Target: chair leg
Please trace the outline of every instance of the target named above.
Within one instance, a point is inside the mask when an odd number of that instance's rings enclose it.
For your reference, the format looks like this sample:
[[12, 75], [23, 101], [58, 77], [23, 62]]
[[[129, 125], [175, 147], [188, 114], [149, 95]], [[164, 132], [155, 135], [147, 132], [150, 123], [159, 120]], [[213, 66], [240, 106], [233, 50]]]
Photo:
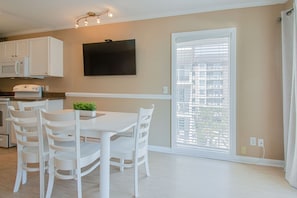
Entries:
[[124, 170], [124, 165], [125, 161], [124, 158], [120, 158], [120, 172], [123, 172]]
[[135, 163], [134, 164], [134, 196], [136, 197], [140, 196], [137, 194], [139, 194], [138, 189], [138, 166], [137, 162]]
[[44, 198], [42, 197], [44, 197], [44, 177], [45, 171], [44, 166], [44, 162], [40, 162], [39, 168], [40, 166], [40, 173], [39, 171], [40, 177], [40, 197]]
[[52, 191], [53, 189], [54, 181], [54, 177], [53, 173], [50, 173], [49, 176], [48, 180], [48, 184], [47, 189], [46, 198], [51, 198]]
[[22, 168], [22, 162], [19, 161], [22, 161], [18, 159], [17, 171], [15, 183], [13, 192], [18, 192], [21, 182], [22, 178], [23, 171]]
[[82, 198], [82, 189], [81, 180], [81, 176], [77, 176], [77, 194], [78, 192], [77, 196], [78, 198]]
[[50, 160], [48, 166], [49, 166], [48, 169], [49, 178], [48, 179], [48, 183], [46, 195], [46, 198], [51, 198], [51, 196], [53, 188], [55, 175], [54, 170], [54, 165], [52, 160]]
[[27, 180], [27, 171], [23, 170], [22, 173], [22, 184], [26, 184]]
[[145, 155], [145, 163], [146, 175], [149, 176], [150, 176], [150, 172], [149, 168], [148, 157], [149, 156]]

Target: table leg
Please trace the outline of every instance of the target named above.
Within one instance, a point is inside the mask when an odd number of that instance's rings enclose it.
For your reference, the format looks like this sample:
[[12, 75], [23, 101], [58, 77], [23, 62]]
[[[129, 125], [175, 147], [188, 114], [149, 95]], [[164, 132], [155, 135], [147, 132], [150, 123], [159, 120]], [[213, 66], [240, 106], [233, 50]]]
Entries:
[[101, 147], [100, 166], [100, 198], [109, 198], [110, 178], [110, 140], [111, 134], [109, 133], [102, 133], [101, 138]]

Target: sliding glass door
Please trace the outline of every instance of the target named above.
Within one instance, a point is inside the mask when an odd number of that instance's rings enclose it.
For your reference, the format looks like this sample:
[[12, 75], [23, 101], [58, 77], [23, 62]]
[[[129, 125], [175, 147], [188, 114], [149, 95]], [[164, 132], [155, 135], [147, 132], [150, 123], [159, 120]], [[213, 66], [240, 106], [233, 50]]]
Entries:
[[196, 155], [217, 158], [235, 153], [235, 53], [235, 29], [226, 29], [202, 31], [194, 32], [178, 33], [172, 35], [172, 85], [173, 91], [172, 116], [172, 133], [173, 149], [177, 152], [181, 152], [190, 153]]

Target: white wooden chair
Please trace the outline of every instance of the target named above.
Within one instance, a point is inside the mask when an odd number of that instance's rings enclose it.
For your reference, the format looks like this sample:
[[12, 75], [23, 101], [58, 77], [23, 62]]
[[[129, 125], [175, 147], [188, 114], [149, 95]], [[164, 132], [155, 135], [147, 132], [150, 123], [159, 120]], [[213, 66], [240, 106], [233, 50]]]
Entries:
[[[39, 101], [17, 101], [17, 104], [20, 111], [31, 111], [39, 109], [43, 109], [48, 110], [48, 100], [41, 100]], [[44, 132], [43, 132], [41, 137], [43, 137], [38, 141], [40, 141], [40, 145], [43, 145], [43, 150], [41, 150], [40, 154], [46, 156], [40, 156], [40, 158], [48, 158], [48, 149], [47, 138]], [[42, 168], [40, 174], [40, 186], [42, 186], [43, 187], [39, 189], [44, 189], [44, 179], [45, 169], [43, 169], [44, 166], [40, 168]], [[44, 197], [44, 192], [42, 192], [42, 197]]]
[[50, 112], [40, 111], [40, 115], [39, 119], [40, 123], [40, 129], [43, 124], [47, 133], [49, 148], [49, 177], [46, 197], [50, 198], [52, 193], [55, 177], [63, 180], [75, 179], [77, 182], [77, 197], [82, 198], [81, 177], [91, 173], [100, 163], [100, 146], [98, 143], [84, 142], [80, 141], [80, 120], [79, 111], [75, 110], [68, 110], [70, 111]]
[[23, 111], [15, 110], [13, 106], [9, 106], [9, 112], [11, 121], [13, 126], [17, 141], [17, 171], [15, 183], [13, 192], [18, 192], [21, 182], [24, 184], [27, 182], [27, 172], [34, 172], [39, 171], [40, 179], [40, 197], [44, 197], [44, 176], [46, 167], [46, 163], [48, 159], [48, 151], [46, 146], [44, 146], [42, 133], [39, 133], [38, 128], [37, 118], [38, 114], [38, 110], [27, 111]]
[[48, 100], [43, 100], [39, 101], [17, 101], [17, 103], [19, 110], [23, 111], [28, 110], [40, 109], [41, 108], [48, 110]]
[[134, 167], [134, 196], [138, 198], [138, 166], [145, 164], [146, 174], [148, 177], [150, 174], [148, 160], [148, 144], [149, 130], [152, 116], [154, 109], [154, 105], [152, 105], [152, 108], [148, 109], [140, 108], [139, 110], [137, 124], [133, 137], [129, 137], [121, 136], [111, 142], [111, 165], [120, 167], [121, 172], [126, 168], [130, 167]]

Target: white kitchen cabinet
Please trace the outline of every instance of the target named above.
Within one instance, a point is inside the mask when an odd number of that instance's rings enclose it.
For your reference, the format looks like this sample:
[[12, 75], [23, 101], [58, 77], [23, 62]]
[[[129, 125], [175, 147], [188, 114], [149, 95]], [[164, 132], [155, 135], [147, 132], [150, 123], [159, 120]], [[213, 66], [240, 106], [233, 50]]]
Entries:
[[63, 43], [62, 41], [52, 37], [39, 37], [41, 38], [36, 38], [30, 39], [30, 49], [29, 54], [30, 52], [29, 61], [30, 66], [29, 71], [31, 76], [44, 76], [63, 77]]
[[1, 42], [0, 47], [0, 57], [3, 58], [9, 58], [20, 57], [29, 56], [29, 40], [27, 39], [22, 39], [24, 40], [19, 40], [11, 41]]
[[[53, 111], [62, 110], [63, 108], [63, 99], [49, 99], [48, 102], [48, 111]], [[19, 108], [17, 102], [19, 101], [23, 101], [20, 99], [18, 100], [14, 100], [10, 101], [10, 105], [13, 106], [14, 106], [14, 108], [18, 110]], [[27, 100], [23, 100], [27, 102], [29, 101]], [[33, 99], [32, 101], [34, 101]]]
[[5, 46], [4, 42], [0, 42], [0, 57], [1, 59], [5, 57]]
[[55, 100], [48, 100], [48, 111], [53, 111], [62, 110], [63, 108], [63, 101], [62, 99], [59, 99]]

